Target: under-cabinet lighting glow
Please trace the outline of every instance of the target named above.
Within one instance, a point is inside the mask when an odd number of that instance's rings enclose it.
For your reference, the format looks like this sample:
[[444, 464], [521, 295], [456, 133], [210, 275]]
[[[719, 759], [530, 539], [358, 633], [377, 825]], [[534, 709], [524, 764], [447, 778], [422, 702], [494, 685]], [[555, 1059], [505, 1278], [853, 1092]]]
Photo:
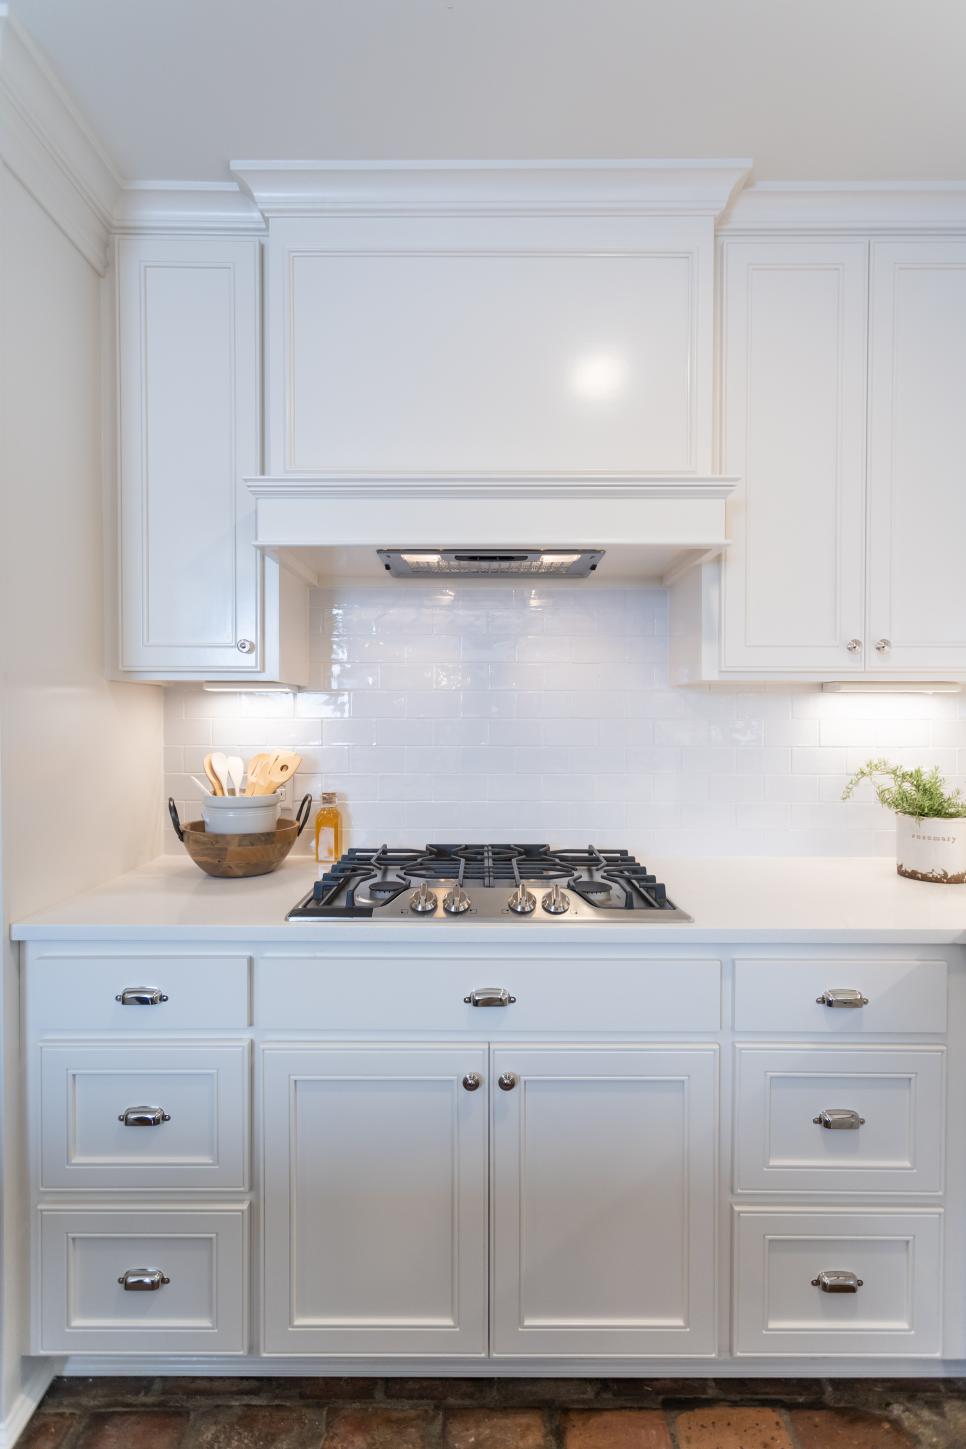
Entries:
[[962, 691], [962, 683], [954, 681], [909, 681], [905, 682], [852, 680], [823, 682], [822, 691], [837, 693], [894, 694], [955, 694]]
[[234, 693], [238, 694], [253, 693], [272, 693], [280, 695], [291, 695], [298, 692], [298, 687], [263, 681], [239, 682], [204, 681], [201, 687], [205, 692], [218, 693]]

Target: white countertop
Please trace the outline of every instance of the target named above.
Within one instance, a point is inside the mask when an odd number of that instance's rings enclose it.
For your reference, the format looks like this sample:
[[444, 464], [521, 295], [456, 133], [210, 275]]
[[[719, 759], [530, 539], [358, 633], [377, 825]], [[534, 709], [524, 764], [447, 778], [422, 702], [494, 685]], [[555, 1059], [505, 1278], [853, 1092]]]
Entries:
[[695, 923], [623, 925], [531, 920], [519, 923], [460, 921], [383, 921], [362, 919], [288, 924], [284, 916], [315, 879], [315, 862], [292, 857], [273, 874], [246, 880], [218, 880], [207, 877], [184, 856], [162, 856], [143, 867], [13, 925], [12, 936], [18, 940], [180, 941], [317, 942], [440, 940], [519, 943], [527, 939], [626, 944], [781, 942], [966, 944], [966, 885], [938, 885], [899, 878], [890, 858], [649, 858], [646, 850], [640, 854]]

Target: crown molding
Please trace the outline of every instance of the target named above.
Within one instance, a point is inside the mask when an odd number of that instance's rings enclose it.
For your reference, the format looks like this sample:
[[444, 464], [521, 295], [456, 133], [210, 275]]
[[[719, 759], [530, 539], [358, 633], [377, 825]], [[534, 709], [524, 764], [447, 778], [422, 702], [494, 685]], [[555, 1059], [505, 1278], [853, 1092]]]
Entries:
[[579, 214], [679, 215], [718, 216], [750, 173], [750, 159], [706, 160], [480, 161], [232, 161], [229, 169], [265, 217], [364, 214], [368, 215]]
[[865, 234], [922, 230], [936, 232], [966, 230], [966, 181], [924, 183], [908, 182], [811, 183], [771, 182], [753, 183], [736, 194], [717, 226], [724, 235], [784, 231], [855, 232]]
[[263, 216], [254, 203], [235, 182], [207, 183], [191, 183], [160, 181], [127, 182], [118, 195], [113, 216], [113, 229], [119, 233], [144, 231], [159, 232], [186, 232], [264, 234], [266, 226]]
[[108, 266], [108, 240], [115, 200], [121, 184], [109, 158], [37, 47], [4, 6], [0, 6], [0, 158], [83, 256], [102, 275]]

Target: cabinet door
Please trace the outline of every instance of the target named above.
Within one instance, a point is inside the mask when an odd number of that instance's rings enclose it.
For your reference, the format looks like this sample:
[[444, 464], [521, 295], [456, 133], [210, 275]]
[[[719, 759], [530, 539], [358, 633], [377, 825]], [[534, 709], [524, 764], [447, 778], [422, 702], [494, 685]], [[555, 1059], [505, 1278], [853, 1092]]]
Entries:
[[182, 670], [256, 672], [261, 666], [259, 639], [260, 562], [253, 546], [254, 512], [244, 477], [259, 472], [259, 243], [253, 239], [138, 237], [118, 242], [121, 668], [161, 674]]
[[711, 1355], [715, 1350], [716, 1048], [574, 1047], [502, 1047], [493, 1049], [493, 1353], [498, 1356]]
[[966, 532], [966, 240], [873, 242], [871, 284], [869, 663], [874, 669], [966, 670], [966, 575], [961, 564]]
[[815, 241], [728, 242], [723, 250], [722, 470], [743, 480], [729, 506], [730, 545], [723, 567], [723, 670], [862, 670], [864, 661], [865, 395], [867, 315], [867, 243]]
[[[269, 1046], [264, 1049], [265, 1345], [267, 1353], [344, 1355], [441, 1354], [483, 1355], [486, 1351], [486, 1051], [480, 1045], [407, 1047], [376, 1044], [316, 1047]], [[481, 1079], [477, 1090], [466, 1090], [461, 1079], [473, 1072]]]

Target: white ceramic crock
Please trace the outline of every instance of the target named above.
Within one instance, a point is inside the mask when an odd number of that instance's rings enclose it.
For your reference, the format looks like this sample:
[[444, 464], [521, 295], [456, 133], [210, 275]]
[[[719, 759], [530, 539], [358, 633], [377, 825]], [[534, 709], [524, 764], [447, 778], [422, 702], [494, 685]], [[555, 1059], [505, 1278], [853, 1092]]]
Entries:
[[952, 818], [915, 817], [898, 813], [896, 817], [897, 837], [897, 870], [899, 874], [915, 879], [940, 883], [966, 883], [966, 817]]
[[221, 834], [238, 834], [274, 832], [282, 802], [281, 794], [276, 793], [268, 796], [207, 796], [203, 802], [202, 813], [207, 832]]

